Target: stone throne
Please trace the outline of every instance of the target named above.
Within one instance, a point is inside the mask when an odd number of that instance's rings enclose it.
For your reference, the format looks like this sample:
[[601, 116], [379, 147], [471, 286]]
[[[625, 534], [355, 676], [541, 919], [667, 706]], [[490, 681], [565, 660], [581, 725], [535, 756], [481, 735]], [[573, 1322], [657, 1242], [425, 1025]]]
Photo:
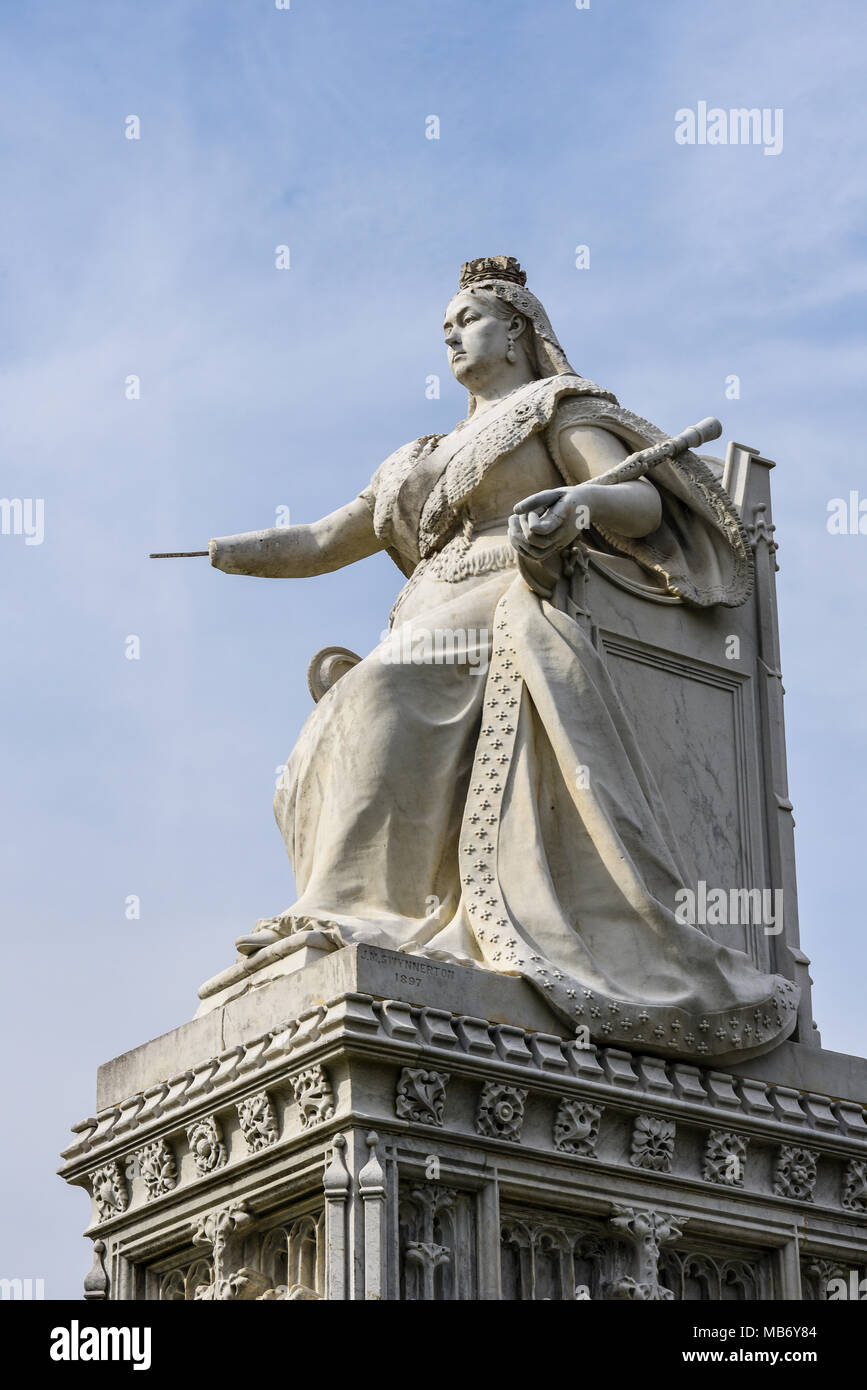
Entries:
[[867, 1061], [823, 1050], [810, 1013], [808, 963], [798, 939], [792, 810], [787, 794], [769, 463], [746, 445], [731, 444], [724, 464], [710, 459], [746, 524], [756, 562], [756, 591], [743, 608], [696, 611], [652, 588], [630, 562], [590, 551], [575, 581], [575, 614], [603, 650], [625, 706], [645, 734], [646, 756], [673, 816], [695, 881], [783, 891], [784, 918], [778, 935], [751, 924], [707, 929], [801, 987], [801, 1011], [794, 1039], [725, 1071], [618, 1047], [579, 1047], [535, 991], [518, 979], [362, 946], [285, 956], [252, 974], [226, 972], [193, 1021], [103, 1065], [98, 1076], [96, 1114], [75, 1126], [61, 1174], [90, 1193], [94, 1265], [84, 1285], [89, 1299], [690, 1300], [825, 1299], [837, 1281], [864, 1277], [867, 1255]]
[[[725, 462], [704, 455], [701, 459], [716, 473], [742, 517], [754, 554], [756, 581], [751, 598], [739, 608], [696, 608], [650, 586], [633, 561], [590, 552], [584, 579], [584, 619], [603, 652], [624, 705], [643, 738], [643, 749], [673, 820], [690, 882], [780, 891], [784, 920], [768, 930], [750, 920], [709, 920], [708, 934], [749, 954], [759, 968], [779, 973], [800, 986], [801, 1002], [796, 1040], [807, 1046], [820, 1043], [811, 1014], [809, 961], [800, 948], [792, 809], [788, 794], [775, 578], [777, 546], [773, 538], [769, 473], [775, 465], [748, 447], [731, 442]], [[647, 603], [656, 605], [649, 622]]]

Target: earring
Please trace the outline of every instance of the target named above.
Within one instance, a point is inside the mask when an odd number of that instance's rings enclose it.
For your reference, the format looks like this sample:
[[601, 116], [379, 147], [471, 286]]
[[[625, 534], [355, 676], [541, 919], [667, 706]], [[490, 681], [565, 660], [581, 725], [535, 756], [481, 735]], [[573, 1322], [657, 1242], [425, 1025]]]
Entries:
[[510, 363], [514, 364], [516, 361], [516, 355], [514, 347], [514, 339], [510, 336], [508, 339], [508, 345], [506, 355], [506, 360]]

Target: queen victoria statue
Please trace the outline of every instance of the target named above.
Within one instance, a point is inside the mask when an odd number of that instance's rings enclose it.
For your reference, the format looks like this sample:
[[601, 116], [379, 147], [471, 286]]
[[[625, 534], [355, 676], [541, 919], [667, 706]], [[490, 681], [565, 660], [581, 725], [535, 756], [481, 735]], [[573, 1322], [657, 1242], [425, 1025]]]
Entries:
[[248, 971], [306, 947], [329, 951], [360, 943], [527, 979], [559, 1017], [598, 1042], [715, 1061], [767, 1050], [790, 1035], [795, 1025], [798, 988], [676, 912], [687, 875], [671, 819], [642, 752], [656, 713], [649, 695], [641, 727], [625, 710], [599, 648], [583, 622], [576, 588], [588, 546], [642, 577], [648, 588], [698, 609], [742, 605], [751, 594], [754, 564], [738, 515], [714, 472], [687, 449], [709, 436], [699, 428], [669, 441], [621, 408], [611, 393], [575, 372], [515, 259], [497, 256], [467, 263], [444, 315], [444, 334], [450, 369], [468, 393], [468, 415], [448, 435], [426, 435], [403, 445], [381, 464], [356, 498], [319, 521], [211, 540], [211, 563], [228, 574], [291, 578], [331, 572], [385, 549], [405, 578], [382, 643], [362, 660], [334, 650], [313, 669], [314, 708], [285, 767], [273, 804], [297, 882], [298, 900], [275, 916], [262, 919], [236, 943]]

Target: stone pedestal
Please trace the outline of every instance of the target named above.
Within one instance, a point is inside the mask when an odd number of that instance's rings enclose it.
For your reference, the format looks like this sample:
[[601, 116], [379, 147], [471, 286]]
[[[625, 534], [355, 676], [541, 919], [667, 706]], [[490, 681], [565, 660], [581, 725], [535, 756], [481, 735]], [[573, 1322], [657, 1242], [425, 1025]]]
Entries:
[[100, 1068], [96, 1116], [76, 1126], [61, 1175], [93, 1193], [94, 1264], [85, 1284], [88, 1299], [695, 1300], [828, 1298], [867, 1274], [867, 1061], [792, 1042], [726, 1072], [613, 1048], [580, 1048], [548, 1011], [543, 999], [520, 980], [362, 946], [345, 948], [260, 985]]

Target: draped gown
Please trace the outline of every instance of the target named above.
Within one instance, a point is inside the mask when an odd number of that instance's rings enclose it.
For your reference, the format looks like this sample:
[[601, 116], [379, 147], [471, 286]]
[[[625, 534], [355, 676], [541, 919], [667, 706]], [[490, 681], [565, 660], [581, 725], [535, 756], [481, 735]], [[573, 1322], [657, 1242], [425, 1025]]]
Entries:
[[[494, 470], [532, 438], [546, 449], [563, 482], [573, 482], [556, 448], [557, 431], [570, 410], [585, 421], [610, 415], [613, 396], [580, 377], [566, 375], [530, 383], [449, 436], [416, 439], [386, 460], [363, 493], [379, 537], [409, 579], [394, 608], [389, 636], [327, 691], [306, 722], [276, 791], [275, 812], [294, 869], [299, 899], [278, 921], [281, 933], [315, 930], [334, 945], [363, 942], [522, 976], [540, 991], [555, 1013], [599, 1042], [635, 1045], [666, 1055], [729, 1059], [766, 1050], [793, 1031], [799, 991], [791, 982], [759, 971], [746, 954], [715, 942], [700, 928], [675, 920], [675, 895], [685, 880], [664, 806], [602, 658], [564, 603], [562, 584], [548, 601], [525, 584], [506, 536], [507, 515], [489, 517], [476, 504]], [[695, 461], [653, 471], [664, 502], [664, 525], [646, 543], [607, 537], [694, 603], [740, 602], [749, 590], [749, 562], [728, 502], [712, 475]]]

